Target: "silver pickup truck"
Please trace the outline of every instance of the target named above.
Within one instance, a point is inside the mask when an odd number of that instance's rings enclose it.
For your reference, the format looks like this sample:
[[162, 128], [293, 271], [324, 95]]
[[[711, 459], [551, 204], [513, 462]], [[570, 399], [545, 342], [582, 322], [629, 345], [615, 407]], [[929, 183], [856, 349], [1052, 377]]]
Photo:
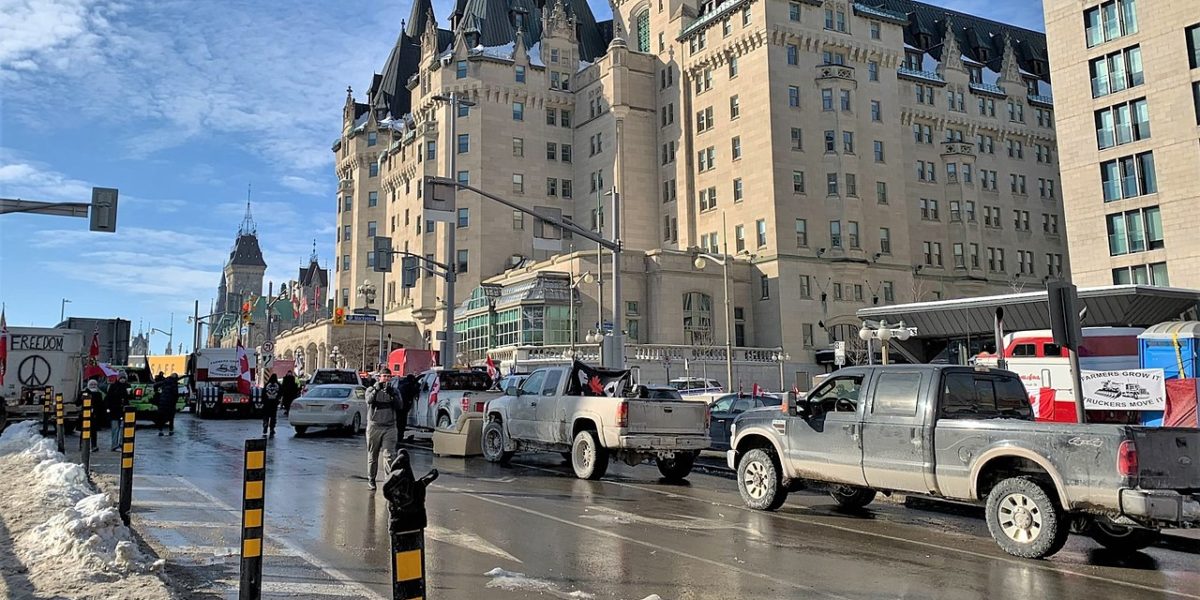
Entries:
[[1016, 374], [995, 369], [939, 365], [849, 367], [835, 372], [804, 399], [789, 398], [784, 410], [767, 408], [748, 411], [735, 420], [728, 461], [735, 470], [742, 499], [751, 509], [774, 510], [782, 506], [789, 492], [812, 482], [828, 485], [835, 500], [844, 506], [860, 508], [873, 501], [877, 492], [918, 494], [983, 504], [990, 533], [1003, 550], [1018, 557], [1047, 557], [1062, 548], [1069, 533], [1086, 533], [1110, 549], [1135, 550], [1155, 543], [1159, 528], [1200, 526], [1200, 431], [1194, 429], [1034, 422], [1026, 392]]
[[708, 424], [709, 414], [706, 404], [648, 393], [647, 387], [631, 385], [629, 371], [593, 369], [577, 363], [572, 367], [552, 367], [535, 370], [517, 387], [510, 387], [503, 396], [488, 402], [481, 443], [483, 456], [491, 462], [507, 462], [516, 451], [557, 451], [571, 462], [576, 476], [582, 479], [598, 479], [605, 474], [610, 456], [633, 466], [653, 457], [663, 477], [680, 480], [689, 474], [699, 451], [709, 446]]

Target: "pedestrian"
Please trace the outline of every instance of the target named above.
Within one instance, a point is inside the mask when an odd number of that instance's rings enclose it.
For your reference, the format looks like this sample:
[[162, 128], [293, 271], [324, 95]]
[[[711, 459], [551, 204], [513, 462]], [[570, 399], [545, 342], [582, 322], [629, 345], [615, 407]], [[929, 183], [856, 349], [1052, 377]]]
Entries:
[[385, 452], [385, 466], [390, 465], [394, 457], [398, 442], [397, 421], [401, 408], [400, 401], [384, 383], [376, 383], [367, 389], [366, 396], [368, 407], [367, 432], [368, 454], [368, 488], [373, 491], [377, 489], [376, 478], [380, 451]]
[[400, 417], [398, 423], [398, 440], [402, 442], [405, 438], [405, 430], [409, 414], [420, 395], [420, 385], [417, 377], [412, 374], [408, 374], [401, 381], [399, 385], [399, 389], [401, 401], [401, 406]]
[[111, 429], [110, 450], [115, 451], [119, 450], [121, 442], [122, 421], [125, 405], [128, 399], [128, 387], [127, 378], [123, 373], [117, 382], [110, 384], [105, 400], [106, 409], [109, 417]]
[[262, 391], [263, 403], [263, 437], [274, 437], [281, 396], [281, 386], [277, 375], [273, 373], [264, 387]]
[[89, 427], [90, 431], [90, 449], [93, 451], [98, 451], [98, 443], [97, 436], [100, 420], [96, 417], [96, 413], [104, 407], [104, 397], [99, 387], [99, 382], [94, 378], [88, 380], [85, 393], [86, 397], [90, 398], [93, 415], [90, 419]]
[[172, 375], [155, 384], [155, 400], [157, 409], [157, 417], [156, 421], [159, 436], [163, 436], [163, 429], [165, 425], [168, 430], [168, 435], [174, 436], [174, 421], [177, 408], [178, 394], [178, 376], [173, 372]]
[[292, 371], [288, 371], [282, 381], [280, 388], [283, 407], [283, 413], [285, 417], [289, 415], [292, 402], [300, 396], [300, 389], [296, 377]]

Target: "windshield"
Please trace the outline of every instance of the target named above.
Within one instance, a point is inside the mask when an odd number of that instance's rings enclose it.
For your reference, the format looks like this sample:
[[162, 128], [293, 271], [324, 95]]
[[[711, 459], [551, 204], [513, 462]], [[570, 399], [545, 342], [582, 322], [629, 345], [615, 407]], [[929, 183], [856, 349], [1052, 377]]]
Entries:
[[348, 398], [353, 388], [328, 386], [329, 387], [318, 387], [310, 388], [306, 394], [307, 398]]
[[334, 370], [329, 370], [325, 371], [317, 371], [310, 380], [309, 385], [343, 384], [356, 385], [359, 383], [358, 374], [352, 371]]

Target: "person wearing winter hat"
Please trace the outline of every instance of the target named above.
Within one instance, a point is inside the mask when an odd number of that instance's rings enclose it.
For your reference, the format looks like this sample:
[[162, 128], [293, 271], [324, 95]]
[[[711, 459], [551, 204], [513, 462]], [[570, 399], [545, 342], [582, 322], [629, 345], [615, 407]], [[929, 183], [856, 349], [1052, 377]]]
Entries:
[[98, 451], [98, 442], [97, 437], [99, 420], [95, 415], [104, 408], [103, 401], [104, 397], [99, 387], [99, 382], [95, 379], [90, 379], [87, 383], [85, 394], [90, 398], [93, 415], [90, 419], [90, 449], [93, 451]]
[[120, 447], [123, 416], [125, 405], [128, 400], [128, 385], [126, 375], [122, 374], [117, 382], [110, 384], [105, 399], [107, 412], [110, 419], [111, 429], [111, 451], [118, 451]]

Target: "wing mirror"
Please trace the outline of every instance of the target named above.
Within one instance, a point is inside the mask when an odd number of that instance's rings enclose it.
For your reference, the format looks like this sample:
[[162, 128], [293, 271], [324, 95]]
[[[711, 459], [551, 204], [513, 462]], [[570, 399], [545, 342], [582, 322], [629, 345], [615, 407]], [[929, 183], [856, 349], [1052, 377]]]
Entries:
[[782, 409], [789, 416], [804, 416], [808, 413], [807, 406], [807, 399], [794, 392], [789, 391], [786, 395], [785, 399], [783, 403]]
[[510, 386], [505, 389], [505, 395], [512, 396], [520, 396], [520, 391], [518, 387], [514, 385], [515, 386]]

